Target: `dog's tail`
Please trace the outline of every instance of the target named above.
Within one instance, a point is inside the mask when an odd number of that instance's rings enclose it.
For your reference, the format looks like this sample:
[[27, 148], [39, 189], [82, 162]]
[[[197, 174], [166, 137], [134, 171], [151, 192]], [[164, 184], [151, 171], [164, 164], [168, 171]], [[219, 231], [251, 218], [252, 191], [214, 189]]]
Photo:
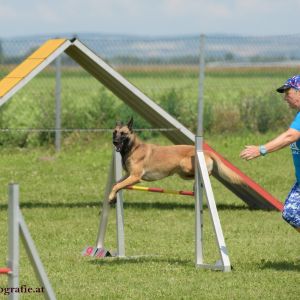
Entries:
[[213, 152], [209, 152], [209, 155], [213, 162], [212, 173], [213, 175], [217, 175], [226, 181], [235, 184], [242, 185], [246, 185], [246, 184], [242, 177], [240, 176], [223, 163], [221, 159], [215, 154]]

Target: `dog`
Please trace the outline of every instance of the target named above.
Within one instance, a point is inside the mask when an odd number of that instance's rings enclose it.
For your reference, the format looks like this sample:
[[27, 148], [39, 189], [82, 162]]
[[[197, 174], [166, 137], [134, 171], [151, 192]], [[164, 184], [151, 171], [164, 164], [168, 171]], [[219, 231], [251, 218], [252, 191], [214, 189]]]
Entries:
[[[133, 185], [142, 181], [156, 181], [177, 173], [183, 179], [194, 179], [195, 171], [195, 147], [191, 145], [182, 145], [160, 146], [159, 145], [143, 143], [133, 131], [133, 118], [131, 118], [127, 124], [117, 123], [113, 133], [113, 144], [117, 152], [121, 153], [123, 169], [126, 171], [126, 175], [119, 180], [113, 187], [109, 195], [109, 203], [113, 204], [116, 200], [116, 193], [120, 190], [129, 185]], [[219, 176], [226, 181], [235, 184], [243, 185], [244, 183], [240, 176], [239, 176], [226, 166], [219, 157], [210, 151], [204, 151], [205, 159], [209, 175], [214, 174]]]

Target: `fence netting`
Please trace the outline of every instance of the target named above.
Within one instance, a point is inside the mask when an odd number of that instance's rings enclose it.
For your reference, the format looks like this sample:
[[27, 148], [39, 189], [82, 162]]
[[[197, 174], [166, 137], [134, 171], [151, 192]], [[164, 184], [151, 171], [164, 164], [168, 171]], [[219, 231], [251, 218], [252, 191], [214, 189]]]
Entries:
[[[282, 99], [275, 91], [288, 77], [300, 73], [300, 35], [255, 37], [220, 35], [206, 35], [205, 40], [204, 120], [204, 132], [220, 133], [247, 130], [263, 132], [288, 126], [292, 114]], [[52, 63], [0, 108], [0, 128], [5, 134], [0, 134], [0, 145], [11, 144], [24, 145], [32, 143], [41, 144], [53, 140], [55, 130], [65, 131], [64, 135], [70, 135], [75, 130], [83, 132], [94, 131], [104, 132], [113, 128], [116, 120], [127, 120], [132, 114], [135, 119], [135, 128], [145, 129], [144, 137], [155, 135], [155, 130], [69, 57], [63, 53], [61, 57], [61, 128], [55, 128], [56, 62]], [[158, 37], [120, 36], [89, 34], [75, 36], [83, 43], [118, 71], [128, 80], [191, 130], [195, 131], [197, 123], [197, 102], [199, 82], [199, 64], [200, 36]], [[58, 36], [43, 36], [0, 40], [0, 80], [47, 40]], [[157, 128], [157, 130], [168, 130], [168, 128]], [[65, 38], [74, 38], [66, 34]]]

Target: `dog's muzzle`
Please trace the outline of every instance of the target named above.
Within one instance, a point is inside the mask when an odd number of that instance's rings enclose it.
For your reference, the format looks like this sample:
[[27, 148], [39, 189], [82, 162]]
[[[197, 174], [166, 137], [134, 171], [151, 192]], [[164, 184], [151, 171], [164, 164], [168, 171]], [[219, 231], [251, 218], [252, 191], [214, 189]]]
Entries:
[[115, 140], [113, 142], [114, 147], [115, 145], [115, 149], [118, 153], [119, 152], [122, 150], [123, 145], [123, 141]]

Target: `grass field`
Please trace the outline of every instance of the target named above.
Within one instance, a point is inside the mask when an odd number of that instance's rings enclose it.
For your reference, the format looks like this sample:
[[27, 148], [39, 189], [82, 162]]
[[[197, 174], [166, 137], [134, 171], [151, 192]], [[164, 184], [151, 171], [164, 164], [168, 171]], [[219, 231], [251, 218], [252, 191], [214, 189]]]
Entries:
[[[58, 299], [298, 299], [300, 291], [299, 284], [300, 276], [299, 235], [282, 220], [279, 212], [269, 212], [249, 209], [245, 204], [213, 179], [212, 182], [221, 222], [233, 269], [232, 273], [226, 273], [195, 269], [194, 263], [194, 204], [191, 197], [162, 195], [125, 191], [125, 226], [126, 250], [128, 255], [147, 255], [138, 259], [119, 260], [113, 259], [98, 260], [80, 257], [85, 246], [94, 244], [96, 237], [99, 219], [99, 210], [103, 194], [111, 153], [110, 134], [83, 136], [78, 141], [66, 140], [62, 152], [56, 155], [52, 148], [2, 148], [0, 159], [2, 174], [0, 178], [0, 267], [5, 265], [7, 249], [7, 183], [19, 182], [21, 208]], [[249, 134], [241, 136], [206, 135], [206, 141], [248, 175], [252, 177], [272, 194], [283, 201], [293, 182], [293, 169], [289, 149], [249, 162], [240, 161], [238, 155], [244, 144], [262, 143], [277, 133], [265, 135]], [[214, 263], [218, 258], [206, 205], [204, 211], [205, 257], [207, 262]], [[22, 246], [21, 254], [20, 283], [32, 287], [39, 287]], [[193, 182], [184, 182], [175, 177], [158, 182], [151, 186], [180, 189], [191, 189]], [[114, 208], [111, 212], [106, 241], [107, 248], [116, 248]], [[21, 299], [40, 299], [41, 295], [24, 294]], [[0, 276], [0, 287], [6, 286], [6, 277]], [[153, 142], [168, 143], [165, 139], [159, 138]]]
[[[162, 195], [125, 191], [125, 230], [127, 255], [145, 255], [137, 259], [120, 260], [112, 259], [100, 260], [80, 257], [85, 246], [94, 244], [97, 232], [101, 205], [111, 153], [110, 134], [73, 134], [65, 139], [63, 149], [58, 155], [51, 147], [31, 147], [37, 145], [35, 133], [1, 133], [0, 164], [2, 172], [0, 180], [0, 266], [5, 266], [7, 250], [7, 186], [9, 182], [19, 182], [21, 192], [21, 208], [58, 299], [283, 299], [295, 299], [299, 298], [300, 262], [299, 235], [281, 219], [280, 213], [251, 210], [239, 199], [212, 178], [212, 183], [228, 250], [234, 271], [227, 274], [194, 268], [194, 203], [191, 197]], [[276, 131], [265, 134], [234, 133], [236, 129], [246, 127], [242, 120], [252, 124], [256, 115], [246, 104], [254, 103], [253, 108], [267, 97], [265, 106], [255, 108], [265, 117], [265, 109], [274, 110], [273, 117], [283, 124], [280, 112], [287, 115], [279, 104], [280, 98], [273, 90], [292, 74], [297, 73], [295, 69], [221, 70], [207, 71], [205, 82], [205, 107], [219, 106], [212, 114], [215, 124], [206, 139], [208, 143], [277, 198], [283, 202], [293, 182], [294, 175], [289, 149], [249, 162], [244, 162], [237, 157], [244, 144], [260, 144], [276, 135]], [[131, 113], [109, 92], [105, 92], [94, 79], [84, 72], [76, 70], [62, 75], [62, 127], [73, 128], [112, 127], [117, 118], [128, 117]], [[121, 70], [126, 78], [161, 105], [166, 105], [185, 125], [194, 130], [198, 85], [198, 71], [170, 70], [166, 72], [133, 70]], [[54, 128], [54, 86], [53, 71], [40, 75], [17, 94], [0, 115], [1, 128]], [[213, 263], [219, 259], [206, 206], [204, 212], [205, 256], [206, 262]], [[32, 287], [39, 287], [23, 247], [21, 251], [20, 283]], [[149, 185], [173, 189], [192, 189], [192, 182], [184, 182], [175, 177]], [[112, 208], [106, 241], [107, 247], [114, 249], [116, 245], [115, 224], [115, 212]], [[24, 295], [22, 299], [42, 298], [42, 295]], [[6, 277], [0, 276], [0, 288], [6, 286]], [[164, 139], [159, 137], [152, 142], [169, 143]], [[10, 143], [28, 147], [6, 147]], [[146, 125], [138, 120], [140, 128]], [[221, 119], [225, 125], [219, 126]]]

